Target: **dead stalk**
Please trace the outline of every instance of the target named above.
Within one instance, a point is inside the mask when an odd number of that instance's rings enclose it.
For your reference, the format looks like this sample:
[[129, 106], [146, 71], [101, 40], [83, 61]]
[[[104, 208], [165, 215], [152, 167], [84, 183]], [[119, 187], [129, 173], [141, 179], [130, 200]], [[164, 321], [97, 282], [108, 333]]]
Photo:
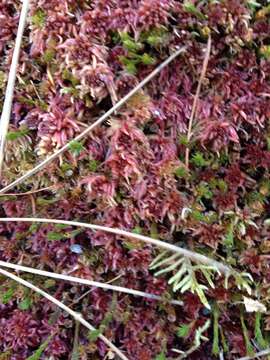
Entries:
[[187, 141], [188, 145], [186, 149], [185, 158], [185, 163], [187, 170], [189, 167], [189, 159], [190, 149], [189, 149], [191, 137], [192, 137], [192, 130], [195, 116], [196, 116], [198, 102], [200, 94], [202, 83], [204, 78], [206, 74], [208, 64], [210, 56], [211, 48], [211, 35], [209, 35], [207, 45], [205, 56], [202, 69], [199, 80], [197, 88], [192, 107], [191, 114], [188, 127], [187, 137]]

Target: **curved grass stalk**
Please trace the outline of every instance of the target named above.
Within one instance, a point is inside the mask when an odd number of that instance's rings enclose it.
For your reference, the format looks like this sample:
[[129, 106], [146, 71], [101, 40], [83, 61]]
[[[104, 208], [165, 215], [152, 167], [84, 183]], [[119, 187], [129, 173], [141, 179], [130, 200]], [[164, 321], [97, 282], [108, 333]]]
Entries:
[[[195, 95], [192, 107], [191, 114], [189, 122], [187, 135], [187, 139], [188, 145], [190, 141], [192, 136], [192, 129], [195, 116], [196, 116], [197, 106], [200, 94], [202, 83], [205, 76], [209, 60], [211, 49], [211, 35], [209, 35], [207, 45], [207, 47], [204, 60], [202, 69]], [[186, 148], [185, 159], [185, 164], [188, 170], [189, 166], [189, 155], [190, 151], [189, 147]]]
[[133, 233], [120, 229], [107, 227], [99, 225], [85, 223], [74, 221], [60, 220], [56, 219], [36, 218], [17, 218], [0, 218], [0, 222], [32, 222], [39, 223], [60, 224], [64, 224], [77, 227], [82, 227], [94, 230], [102, 231], [117, 235], [126, 237], [141, 241], [146, 243], [151, 244], [166, 250], [177, 253], [188, 258], [196, 263], [200, 263], [214, 267], [227, 277], [231, 275], [239, 274], [237, 272], [226, 265], [201, 254], [194, 252], [160, 240], [151, 238], [143, 235]]
[[0, 122], [0, 178], [1, 178], [3, 162], [4, 160], [4, 152], [6, 137], [8, 130], [9, 125], [13, 99], [14, 93], [14, 87], [15, 85], [17, 68], [22, 40], [24, 30], [29, 7], [29, 0], [23, 0], [19, 23], [15, 45], [11, 63], [6, 92], [2, 112]]
[[[153, 300], [164, 301], [162, 297], [144, 292], [132, 289], [119, 286], [111, 285], [107, 283], [103, 283], [77, 277], [62, 274], [51, 272], [41, 270], [33, 268], [7, 262], [0, 261], [0, 267], [4, 267], [19, 271], [27, 272], [29, 273], [61, 280], [87, 285], [100, 288], [107, 290], [110, 290], [146, 298]], [[184, 302], [177, 300], [169, 300], [168, 302], [174, 305], [178, 305], [182, 306]]]
[[58, 157], [64, 152], [70, 148], [70, 144], [74, 141], [79, 141], [82, 139], [98, 126], [106, 120], [116, 111], [123, 105], [137, 92], [151, 80], [165, 67], [186, 49], [185, 47], [182, 47], [179, 49], [170, 56], [154, 70], [132, 90], [103, 115], [96, 121], [88, 127], [81, 133], [73, 139], [43, 161], [34, 168], [22, 176], [17, 179], [13, 182], [0, 190], [0, 194], [2, 194], [13, 188], [17, 185], [21, 183], [25, 180], [44, 168], [48, 164]]
[[[4, 275], [5, 276], [38, 293], [44, 297], [48, 300], [56, 305], [60, 308], [65, 311], [69, 314], [74, 318], [74, 320], [79, 322], [91, 331], [95, 331], [96, 329], [88, 322], [82, 317], [82, 315], [74, 311], [64, 304], [52, 296], [41, 289], [37, 287], [31, 283], [7, 271], [0, 268], [0, 274]], [[114, 353], [118, 355], [120, 359], [124, 360], [128, 360], [128, 359], [112, 342], [103, 335], [99, 334], [98, 336]]]

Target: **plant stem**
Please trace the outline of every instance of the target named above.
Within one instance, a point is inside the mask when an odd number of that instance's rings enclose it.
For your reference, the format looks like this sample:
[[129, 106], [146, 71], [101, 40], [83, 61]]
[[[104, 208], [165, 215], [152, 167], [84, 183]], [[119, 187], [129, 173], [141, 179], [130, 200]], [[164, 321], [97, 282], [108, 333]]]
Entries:
[[187, 141], [188, 145], [186, 149], [185, 158], [185, 163], [187, 170], [189, 167], [189, 156], [190, 152], [189, 145], [192, 135], [192, 130], [194, 119], [196, 115], [197, 107], [198, 102], [202, 84], [203, 80], [205, 76], [209, 60], [211, 49], [211, 35], [209, 35], [207, 45], [205, 56], [202, 69], [197, 88], [192, 107], [189, 123], [187, 135]]
[[[95, 331], [96, 329], [88, 322], [83, 318], [81, 314], [74, 311], [64, 304], [52, 296], [41, 289], [37, 287], [31, 283], [7, 271], [0, 268], [0, 274], [1, 274], [25, 286], [38, 293], [56, 305], [63, 310], [70, 314], [74, 319], [74, 320], [79, 322], [91, 331]], [[101, 334], [99, 334], [99, 338], [110, 348], [123, 360], [128, 360], [128, 358], [109, 340], [104, 336]]]

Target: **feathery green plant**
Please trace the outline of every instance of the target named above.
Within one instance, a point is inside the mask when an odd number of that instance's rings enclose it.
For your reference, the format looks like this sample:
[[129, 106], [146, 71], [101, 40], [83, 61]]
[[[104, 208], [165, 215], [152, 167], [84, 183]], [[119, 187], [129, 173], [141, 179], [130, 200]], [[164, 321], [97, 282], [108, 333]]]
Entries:
[[[214, 289], [215, 285], [213, 279], [215, 274], [221, 275], [219, 269], [214, 266], [201, 264], [195, 264], [193, 265], [190, 259], [178, 254], [169, 255], [168, 251], [164, 251], [155, 258], [150, 265], [150, 270], [157, 270], [153, 275], [158, 276], [169, 273], [173, 273], [167, 282], [171, 285], [174, 292], [179, 291], [182, 293], [189, 291], [198, 295], [202, 303], [206, 308], [211, 309], [211, 307], [206, 297], [205, 292], [210, 288]], [[252, 291], [251, 287], [253, 280], [252, 276], [246, 272], [239, 273], [233, 270], [225, 275], [225, 287], [227, 290], [229, 278], [232, 276], [238, 289], [245, 291], [250, 295]], [[196, 274], [199, 271], [204, 277], [206, 279], [207, 285], [201, 284], [198, 280]]]
[[164, 252], [154, 259], [154, 261], [150, 265], [150, 270], [154, 270], [158, 268], [162, 268], [155, 272], [155, 277], [167, 273], [174, 272], [173, 276], [171, 276], [168, 282], [173, 287], [173, 291], [179, 291], [182, 293], [189, 291], [198, 295], [201, 301], [206, 308], [211, 309], [211, 308], [206, 297], [205, 292], [208, 288], [208, 286], [199, 283], [197, 279], [196, 272], [200, 270], [206, 279], [208, 284], [212, 288], [216, 288], [212, 279], [215, 272], [221, 275], [218, 269], [212, 266], [202, 265], [204, 264], [193, 265], [189, 259], [178, 254], [170, 255], [172, 256], [167, 257], [167, 252]]

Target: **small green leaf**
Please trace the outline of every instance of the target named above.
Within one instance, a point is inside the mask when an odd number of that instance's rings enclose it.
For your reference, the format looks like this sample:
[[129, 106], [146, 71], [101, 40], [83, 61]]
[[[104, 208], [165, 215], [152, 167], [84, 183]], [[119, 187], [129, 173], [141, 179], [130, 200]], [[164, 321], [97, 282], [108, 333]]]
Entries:
[[124, 66], [127, 72], [131, 74], [136, 74], [137, 70], [136, 63], [137, 65], [138, 61], [133, 59], [130, 59], [124, 56], [119, 56], [119, 59], [120, 61]]
[[190, 2], [185, 2], [183, 6], [184, 10], [189, 13], [195, 16], [199, 19], [201, 20], [205, 20], [206, 18], [206, 16], [200, 11], [195, 7], [195, 5]]
[[146, 65], [151, 65], [155, 64], [155, 59], [146, 53], [144, 53], [141, 57], [141, 62]]
[[54, 232], [49, 232], [47, 235], [48, 240], [51, 241], [58, 241], [63, 239], [64, 237], [64, 235], [60, 233]]
[[137, 234], [142, 234], [142, 228], [140, 226], [136, 226], [132, 231], [132, 233]]
[[188, 336], [191, 329], [190, 324], [183, 324], [178, 328], [177, 332], [177, 336], [180, 337], [186, 337]]
[[36, 232], [38, 230], [39, 226], [37, 223], [34, 223], [30, 226], [29, 231], [31, 233]]
[[89, 161], [89, 163], [88, 167], [91, 172], [96, 172], [98, 167], [100, 163], [96, 160], [93, 159]]
[[79, 79], [77, 79], [69, 70], [65, 69], [62, 74], [62, 78], [67, 81], [69, 81], [72, 85], [74, 89], [77, 85], [81, 84], [80, 83]]
[[165, 353], [163, 352], [159, 354], [155, 357], [155, 360], [166, 360]]
[[127, 249], [131, 251], [132, 250], [136, 249], [136, 246], [133, 244], [129, 242], [125, 241], [123, 242], [123, 246]]
[[192, 210], [192, 211], [191, 215], [193, 219], [199, 221], [203, 221], [205, 220], [205, 216], [200, 211], [196, 210]]
[[46, 19], [46, 14], [42, 9], [38, 9], [35, 13], [31, 18], [31, 20], [32, 24], [39, 28], [41, 28], [45, 25]]
[[100, 330], [96, 329], [97, 330], [90, 331], [88, 335], [88, 339], [91, 341], [95, 342], [102, 333]]
[[69, 147], [70, 151], [75, 155], [77, 155], [75, 156], [79, 155], [84, 149], [83, 145], [78, 141], [74, 140], [70, 142]]
[[198, 196], [199, 198], [212, 199], [213, 195], [213, 192], [209, 189], [208, 185], [204, 183], [200, 183], [198, 187], [197, 186], [197, 190]]
[[22, 129], [24, 130], [12, 131], [7, 133], [6, 139], [9, 141], [14, 141], [23, 136], [27, 134], [28, 134], [29, 130], [27, 129]]
[[175, 171], [175, 175], [180, 178], [186, 178], [188, 175], [188, 173], [185, 167], [182, 166], [178, 167]]
[[143, 48], [143, 44], [139, 43], [138, 43], [126, 32], [120, 32], [120, 37], [124, 47], [125, 48], [130, 51], [135, 53]]
[[194, 166], [199, 167], [203, 167], [208, 165], [208, 161], [206, 160], [201, 152], [196, 152], [192, 157], [190, 161]]
[[210, 304], [209, 304], [204, 292], [205, 286], [201, 285], [197, 285], [199, 286], [196, 286], [195, 290], [200, 299], [202, 303], [207, 309], [211, 310], [211, 308]]
[[260, 55], [265, 58], [268, 59], [270, 58], [270, 45], [263, 45], [265, 46], [261, 46], [260, 50], [258, 51], [260, 51]]
[[150, 46], [155, 47], [160, 46], [158, 45], [163, 45], [166, 41], [168, 37], [168, 30], [164, 27], [158, 27], [160, 28], [155, 28], [144, 34], [145, 40]]
[[28, 297], [25, 298], [25, 299], [21, 301], [18, 305], [18, 308], [21, 310], [28, 310], [30, 309], [32, 304], [32, 300]]
[[181, 135], [179, 138], [179, 143], [180, 145], [184, 145], [184, 146], [188, 147], [189, 143], [188, 139], [186, 135]]
[[222, 346], [224, 353], [228, 353], [229, 351], [229, 346], [226, 339], [225, 334], [224, 336], [224, 332], [221, 326], [220, 330], [221, 340]]
[[267, 145], [267, 149], [269, 152], [270, 148], [270, 137], [267, 137], [266, 139]]
[[55, 57], [56, 53], [54, 49], [47, 49], [44, 53], [42, 57], [42, 60], [47, 64], [51, 63]]
[[44, 283], [44, 287], [46, 288], [50, 288], [55, 286], [56, 283], [55, 280], [51, 279], [47, 279]]
[[123, 41], [123, 46], [128, 50], [133, 52], [134, 50], [134, 52], [138, 51], [142, 49], [142, 45], [140, 44], [138, 44], [132, 40], [128, 39]]
[[14, 294], [15, 290], [14, 288], [10, 288], [2, 294], [1, 295], [1, 300], [2, 304], [7, 304], [12, 298]]
[[3, 89], [4, 89], [7, 79], [7, 77], [5, 73], [6, 72], [0, 71], [0, 90]]

